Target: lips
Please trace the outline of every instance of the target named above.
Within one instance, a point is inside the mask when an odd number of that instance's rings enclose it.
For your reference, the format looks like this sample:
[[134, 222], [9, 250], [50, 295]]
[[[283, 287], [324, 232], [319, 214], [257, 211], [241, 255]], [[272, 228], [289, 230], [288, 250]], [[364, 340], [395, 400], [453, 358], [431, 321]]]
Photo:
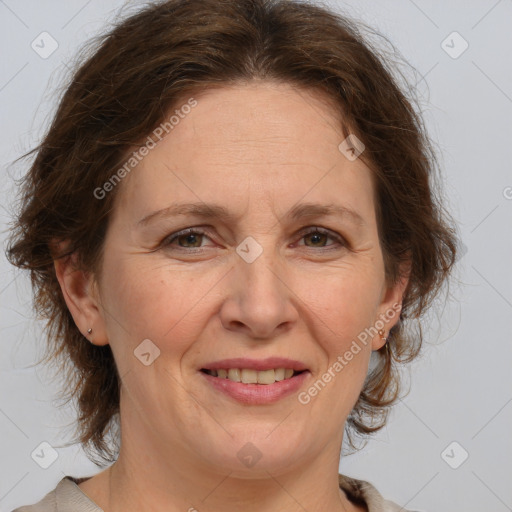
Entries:
[[233, 358], [220, 360], [206, 364], [199, 368], [199, 372], [212, 389], [220, 392], [241, 403], [256, 405], [270, 404], [297, 392], [311, 375], [311, 373], [305, 364], [296, 360], [280, 357], [269, 357], [264, 359]]
[[232, 369], [247, 369], [259, 371], [265, 371], [280, 368], [291, 369], [298, 373], [308, 369], [306, 365], [299, 361], [281, 357], [269, 357], [269, 358], [257, 360], [256, 359], [240, 358], [235, 358], [219, 360], [205, 365], [200, 368], [202, 370], [216, 370], [223, 369], [227, 370]]
[[213, 376], [205, 372], [198, 372], [209, 386], [215, 392], [219, 392], [242, 404], [251, 405], [260, 405], [271, 404], [296, 393], [306, 384], [311, 375], [310, 371], [304, 370], [289, 378], [269, 384], [235, 382], [227, 378], [221, 378]]

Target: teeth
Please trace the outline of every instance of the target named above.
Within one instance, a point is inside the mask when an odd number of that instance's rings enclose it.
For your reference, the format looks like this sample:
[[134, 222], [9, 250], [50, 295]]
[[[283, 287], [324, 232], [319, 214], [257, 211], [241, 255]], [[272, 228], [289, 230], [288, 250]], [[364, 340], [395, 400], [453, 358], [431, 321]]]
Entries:
[[229, 369], [227, 375], [229, 379], [230, 380], [236, 382], [241, 382], [241, 373], [239, 369]]
[[273, 384], [275, 381], [275, 371], [272, 369], [265, 371], [258, 371], [257, 374], [257, 380], [258, 384]]
[[249, 369], [242, 369], [241, 372], [241, 382], [246, 384], [253, 383], [257, 383], [258, 381], [258, 373], [262, 373], [255, 370]]
[[267, 385], [293, 377], [294, 369], [277, 368], [263, 371], [259, 371], [251, 369], [230, 369], [206, 370], [210, 375], [225, 379], [226, 378], [235, 382], [240, 382], [248, 384], [252, 383], [263, 384]]
[[284, 380], [286, 371], [284, 368], [281, 368], [274, 370], [275, 378], [276, 381], [279, 381]]

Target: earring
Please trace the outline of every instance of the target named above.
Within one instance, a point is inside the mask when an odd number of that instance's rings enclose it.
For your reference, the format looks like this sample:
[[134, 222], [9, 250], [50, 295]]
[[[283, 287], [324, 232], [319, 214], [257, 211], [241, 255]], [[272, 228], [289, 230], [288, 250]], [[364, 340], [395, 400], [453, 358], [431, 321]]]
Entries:
[[387, 343], [388, 338], [384, 336], [385, 332], [381, 329], [377, 331], [380, 336], [382, 340], [383, 339], [385, 342], [386, 352], [390, 353], [389, 352], [389, 343]]
[[92, 330], [92, 328], [89, 328], [87, 331], [88, 334], [91, 334]]

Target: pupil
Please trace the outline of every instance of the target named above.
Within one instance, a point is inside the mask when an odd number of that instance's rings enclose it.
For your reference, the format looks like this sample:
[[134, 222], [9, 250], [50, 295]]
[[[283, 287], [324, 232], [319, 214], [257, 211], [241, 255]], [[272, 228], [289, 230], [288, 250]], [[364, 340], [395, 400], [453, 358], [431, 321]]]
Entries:
[[318, 238], [323, 236], [323, 234], [318, 233], [315, 233], [310, 235], [310, 236], [313, 240], [314, 245], [315, 244], [319, 242]]
[[[189, 235], [184, 235], [184, 237], [186, 241], [185, 243], [188, 244], [194, 244], [194, 239], [196, 239], [197, 235], [193, 234], [187, 234]], [[197, 239], [196, 241], [196, 246], [197, 244]]]

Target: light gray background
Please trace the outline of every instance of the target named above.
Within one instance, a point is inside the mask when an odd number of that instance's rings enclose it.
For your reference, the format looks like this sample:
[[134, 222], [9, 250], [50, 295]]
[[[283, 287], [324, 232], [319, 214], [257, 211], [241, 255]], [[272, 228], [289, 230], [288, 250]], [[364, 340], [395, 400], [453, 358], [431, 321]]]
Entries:
[[[387, 426], [360, 453], [341, 459], [340, 472], [371, 481], [383, 495], [410, 509], [429, 511], [512, 511], [512, 436], [512, 379], [511, 364], [512, 262], [512, 65], [512, 0], [487, 1], [357, 0], [345, 2], [331, 0], [328, 4], [370, 24], [387, 36], [418, 71], [417, 85], [429, 131], [441, 151], [446, 201], [458, 223], [466, 251], [459, 262], [447, 304], [440, 303], [427, 322], [425, 353], [404, 374], [411, 384], [411, 392], [396, 406]], [[66, 474], [85, 477], [98, 471], [77, 446], [58, 448], [69, 438], [62, 432], [75, 416], [71, 408], [58, 409], [53, 401], [59, 384], [47, 369], [32, 365], [41, 353], [41, 323], [33, 320], [29, 279], [9, 265], [2, 252], [0, 264], [0, 339], [0, 512], [40, 500]], [[11, 166], [11, 162], [38, 141], [49, 123], [68, 64], [81, 44], [113, 21], [124, 2], [117, 0], [74, 0], [70, 1], [0, 0], [0, 110], [2, 119], [0, 140], [2, 241], [10, 217], [9, 210], [15, 188], [12, 180], [26, 169], [23, 165]], [[31, 49], [31, 42], [43, 31], [51, 33], [60, 47], [45, 60]], [[47, 469], [40, 468], [30, 456], [43, 440], [55, 447], [59, 458]], [[455, 30], [469, 43], [468, 49], [457, 58], [450, 57], [440, 44]], [[461, 462], [464, 451], [470, 455], [456, 470], [449, 466]], [[460, 41], [454, 40], [452, 52], [460, 48]]]

